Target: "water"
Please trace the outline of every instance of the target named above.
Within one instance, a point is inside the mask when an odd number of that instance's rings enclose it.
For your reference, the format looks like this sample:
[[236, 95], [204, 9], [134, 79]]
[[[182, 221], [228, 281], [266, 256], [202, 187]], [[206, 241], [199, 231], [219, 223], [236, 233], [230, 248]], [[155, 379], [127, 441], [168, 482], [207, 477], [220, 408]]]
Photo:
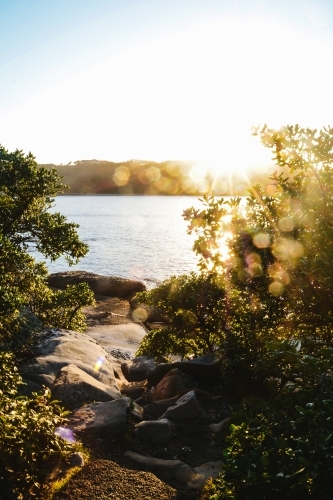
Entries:
[[[48, 268], [50, 273], [68, 270], [83, 270], [105, 275], [111, 275], [143, 281], [150, 287], [173, 275], [188, 273], [196, 269], [197, 258], [192, 250], [194, 238], [186, 233], [187, 224], [182, 217], [183, 210], [192, 206], [200, 207], [201, 203], [196, 197], [158, 196], [62, 196], [56, 198], [55, 210], [66, 216], [69, 221], [79, 223], [78, 232], [81, 240], [89, 245], [89, 253], [75, 266], [69, 267], [65, 259], [61, 258], [52, 263], [47, 261]], [[35, 251], [33, 255], [40, 261], [40, 256]]]

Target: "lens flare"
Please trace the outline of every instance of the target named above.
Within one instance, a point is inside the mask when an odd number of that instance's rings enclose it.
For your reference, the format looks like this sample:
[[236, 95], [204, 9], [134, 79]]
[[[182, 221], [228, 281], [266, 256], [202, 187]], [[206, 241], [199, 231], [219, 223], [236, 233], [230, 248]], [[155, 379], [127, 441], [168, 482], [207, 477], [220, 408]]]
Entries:
[[125, 166], [122, 166], [117, 168], [115, 174], [114, 172], [113, 179], [114, 183], [118, 186], [123, 186], [127, 184], [130, 177], [130, 173], [129, 169]]
[[295, 223], [292, 218], [288, 217], [284, 217], [279, 220], [278, 225], [280, 231], [285, 232], [289, 232], [293, 231], [295, 227]]
[[259, 248], [265, 248], [269, 247], [271, 242], [270, 239], [270, 235], [266, 233], [258, 233], [258, 234], [254, 236], [253, 241], [256, 247]]
[[274, 281], [274, 282], [270, 284], [269, 289], [270, 294], [277, 297], [282, 295], [284, 291], [284, 286], [281, 282], [277, 281]]
[[95, 372], [99, 372], [105, 360], [105, 358], [103, 357], [98, 357], [98, 358], [95, 364], [94, 369]]
[[75, 441], [75, 439], [73, 431], [69, 428], [61, 426], [60, 426], [55, 429], [55, 434], [64, 440], [70, 443], [74, 443]]
[[280, 261], [288, 261], [288, 265], [295, 265], [298, 259], [301, 258], [304, 253], [304, 249], [302, 244], [296, 240], [285, 238], [277, 238], [272, 247], [272, 252], [276, 259]]
[[141, 307], [138, 307], [138, 308], [134, 310], [132, 315], [135, 320], [144, 322], [145, 321], [147, 320], [148, 315], [145, 309]]

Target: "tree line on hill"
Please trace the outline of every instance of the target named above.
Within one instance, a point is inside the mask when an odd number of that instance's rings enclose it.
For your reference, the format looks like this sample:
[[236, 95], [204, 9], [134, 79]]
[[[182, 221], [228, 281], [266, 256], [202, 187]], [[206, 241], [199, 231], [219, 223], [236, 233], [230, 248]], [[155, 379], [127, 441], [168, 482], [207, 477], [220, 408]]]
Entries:
[[261, 169], [257, 171], [247, 171], [246, 175], [240, 171], [231, 172], [227, 169], [222, 169], [218, 176], [195, 164], [195, 162], [173, 161], [156, 162], [150, 161], [132, 160], [117, 163], [109, 161], [89, 160], [81, 160], [65, 165], [45, 164], [39, 165], [47, 169], [55, 168], [65, 184], [70, 187], [64, 194], [99, 194], [128, 195], [188, 195], [199, 196], [203, 195], [226, 196], [246, 196], [250, 185], [259, 183], [268, 189], [271, 184], [270, 175], [274, 172], [271, 166], [264, 171]]

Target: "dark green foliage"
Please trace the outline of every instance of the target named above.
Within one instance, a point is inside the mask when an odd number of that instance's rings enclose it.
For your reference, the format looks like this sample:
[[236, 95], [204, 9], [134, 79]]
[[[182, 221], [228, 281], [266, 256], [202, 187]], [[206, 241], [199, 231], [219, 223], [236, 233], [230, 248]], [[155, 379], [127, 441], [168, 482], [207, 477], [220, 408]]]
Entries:
[[46, 389], [30, 398], [17, 395], [18, 385], [22, 383], [10, 351], [20, 355], [23, 347], [31, 344], [44, 326], [71, 328], [78, 330], [84, 329], [84, 317], [81, 311], [82, 306], [93, 303], [93, 293], [86, 284], [68, 287], [65, 291], [52, 291], [47, 285], [47, 271], [44, 263], [38, 263], [27, 253], [31, 241], [41, 253], [53, 261], [63, 254], [70, 264], [75, 264], [89, 249], [79, 239], [76, 231], [77, 225], [69, 222], [60, 214], [50, 212], [54, 199], [64, 188], [56, 171], [39, 168], [31, 154], [25, 156], [19, 151], [10, 153], [0, 146], [0, 377], [0, 498], [13, 499], [27, 499], [38, 494], [39, 483], [51, 461], [70, 452], [72, 446], [56, 435], [55, 429], [65, 421], [66, 412], [51, 400], [50, 390]]
[[[275, 186], [274, 196], [267, 196], [259, 186], [252, 189], [247, 205], [245, 220], [239, 225], [247, 235], [247, 245], [240, 244], [242, 239], [237, 231], [231, 242], [232, 282], [236, 286], [235, 275], [243, 275], [250, 288], [259, 283], [261, 307], [266, 307], [273, 299], [282, 313], [277, 317], [272, 339], [268, 341], [265, 325], [261, 322], [262, 331], [266, 340], [260, 353], [249, 362], [252, 383], [262, 381], [271, 397], [259, 405], [244, 405], [243, 411], [235, 418], [227, 439], [229, 446], [224, 450], [225, 470], [212, 489], [212, 499], [272, 499], [284, 497], [291, 500], [311, 498], [328, 500], [332, 497], [333, 465], [333, 383], [332, 374], [333, 362], [332, 327], [333, 307], [331, 299], [333, 290], [332, 271], [333, 260], [332, 231], [333, 205], [333, 173], [331, 165], [333, 158], [333, 129], [325, 128], [319, 132], [294, 126], [275, 131], [267, 128], [257, 131], [264, 145], [273, 149], [277, 165], [288, 170], [288, 175], [277, 173], [271, 178]], [[229, 361], [229, 369], [236, 380], [235, 358]], [[254, 274], [251, 268], [252, 262], [257, 267]]]
[[158, 308], [169, 320], [169, 324], [165, 327], [152, 330], [145, 336], [136, 355], [152, 354], [160, 359], [176, 355], [185, 358], [191, 356], [197, 356], [216, 350], [225, 337], [225, 291], [208, 276], [193, 273], [189, 275], [184, 275], [170, 278], [162, 283], [159, 287], [147, 292], [143, 292], [137, 295], [140, 301]]
[[75, 263], [87, 253], [88, 247], [80, 241], [76, 232], [77, 224], [66, 222], [66, 218], [59, 213], [51, 213], [47, 210], [52, 206], [55, 196], [63, 191], [65, 187], [55, 169], [49, 170], [38, 167], [32, 154], [24, 155], [21, 151], [9, 152], [0, 145], [0, 183], [1, 187], [0, 200], [0, 225], [2, 240], [2, 245], [10, 244], [16, 248], [26, 249], [29, 241], [33, 240], [36, 244], [36, 248], [46, 256], [54, 260], [64, 254], [70, 263]]
[[[46, 326], [71, 328], [81, 330], [85, 327], [80, 307], [93, 302], [93, 295], [87, 286], [71, 287], [62, 292], [51, 291], [47, 285], [47, 271], [44, 264], [35, 262], [28, 252], [29, 244], [33, 243], [44, 256], [54, 260], [63, 254], [70, 264], [74, 264], [88, 252], [87, 246], [79, 240], [76, 230], [77, 225], [66, 221], [65, 217], [58, 213], [52, 213], [48, 210], [53, 206], [54, 197], [63, 191], [65, 187], [56, 171], [38, 167], [32, 154], [25, 155], [18, 150], [10, 153], [0, 146], [0, 319], [0, 348], [16, 349], [37, 330], [27, 328], [27, 323], [22, 316], [22, 311], [28, 309], [38, 317]], [[24, 313], [25, 319], [28, 313]]]
[[261, 360], [261, 364], [268, 363], [281, 378], [268, 380], [273, 396], [269, 401], [245, 400], [240, 411], [233, 416], [229, 434], [226, 438], [228, 446], [223, 453], [225, 468], [219, 480], [213, 485], [211, 499], [276, 499], [284, 498], [292, 500], [312, 498], [330, 500], [333, 471], [333, 379], [332, 375], [333, 361], [333, 349], [321, 349], [313, 356], [303, 353], [299, 343], [289, 343], [285, 342], [278, 345], [270, 345], [266, 356]]
[[29, 499], [37, 493], [39, 486], [39, 482], [52, 462], [56, 459], [69, 453], [74, 447], [55, 434], [55, 429], [65, 422], [66, 412], [51, 400], [50, 389], [45, 389], [42, 393], [35, 394], [30, 398], [17, 395], [18, 387], [22, 382], [10, 353], [0, 353], [0, 488], [0, 498], [12, 499]]

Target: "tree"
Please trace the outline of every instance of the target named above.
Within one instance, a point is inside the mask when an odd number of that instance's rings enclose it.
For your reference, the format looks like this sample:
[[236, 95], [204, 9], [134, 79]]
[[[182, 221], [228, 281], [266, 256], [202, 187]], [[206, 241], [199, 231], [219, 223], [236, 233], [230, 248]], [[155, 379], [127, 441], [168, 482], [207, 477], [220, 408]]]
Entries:
[[222, 378], [244, 387], [244, 364], [247, 368], [247, 380], [267, 383], [271, 394], [270, 401], [243, 404], [239, 413], [235, 415], [226, 438], [228, 445], [224, 452], [225, 467], [220, 479], [212, 489], [213, 499], [272, 498], [330, 498], [333, 464], [332, 458], [333, 370], [333, 304], [331, 300], [333, 289], [332, 267], [333, 263], [333, 128], [327, 127], [319, 131], [295, 125], [273, 130], [266, 126], [254, 130], [254, 135], [259, 136], [263, 145], [271, 149], [278, 169], [271, 178], [274, 193], [267, 194], [260, 185], [252, 187], [245, 206], [234, 200], [230, 203], [228, 226], [230, 237], [228, 243], [229, 257], [224, 260], [218, 244], [226, 224], [219, 215], [219, 210], [227, 201], [206, 199], [204, 211], [190, 209], [185, 216], [198, 236], [194, 249], [199, 254], [202, 273], [212, 272], [238, 300], [243, 297], [239, 304], [233, 300], [233, 315], [228, 322], [232, 338], [236, 337], [242, 322], [248, 324], [248, 328], [243, 328], [243, 356], [240, 363], [236, 353], [222, 373]]
[[[211, 306], [209, 327], [220, 332], [215, 346], [225, 355], [220, 381], [235, 394], [245, 397], [231, 421], [223, 453], [224, 469], [220, 477], [211, 487], [212, 500], [229, 499], [286, 498], [291, 500], [313, 498], [328, 500], [331, 496], [333, 457], [333, 287], [333, 128], [325, 127], [321, 130], [302, 128], [297, 125], [274, 130], [266, 126], [253, 130], [264, 146], [271, 149], [278, 169], [272, 176], [269, 193], [259, 185], [252, 187], [246, 200], [203, 198], [203, 209], [187, 209], [183, 215], [189, 223], [189, 231], [197, 235], [193, 250], [199, 255], [200, 279], [208, 278], [211, 285], [220, 287], [226, 298], [218, 303], [218, 315]], [[175, 344], [184, 335], [171, 320]], [[152, 299], [159, 297], [159, 291], [148, 292]], [[186, 299], [179, 295], [178, 310]]]
[[51, 291], [47, 285], [47, 269], [43, 263], [36, 263], [28, 252], [29, 244], [33, 241], [38, 251], [54, 261], [63, 254], [71, 266], [87, 253], [88, 249], [87, 245], [81, 242], [76, 231], [77, 224], [68, 222], [64, 216], [57, 212], [53, 213], [49, 210], [53, 205], [55, 196], [63, 192], [65, 187], [56, 171], [38, 167], [33, 154], [24, 155], [20, 150], [10, 153], [0, 145], [0, 324], [0, 344], [10, 346], [20, 343], [27, 331], [25, 327], [27, 315], [22, 312], [27, 310], [32, 312], [49, 326], [82, 329], [84, 325], [81, 307], [93, 302], [93, 294], [86, 285], [61, 292]]
[[[244, 292], [252, 314], [258, 318], [258, 308], [263, 312], [258, 319], [250, 321], [252, 335], [254, 330], [262, 331], [273, 327], [274, 338], [299, 338], [314, 345], [319, 341], [332, 344], [333, 305], [330, 299], [333, 288], [333, 276], [331, 271], [333, 264], [333, 173], [331, 165], [333, 158], [333, 129], [325, 128], [320, 131], [301, 128], [297, 125], [275, 130], [266, 127], [254, 130], [254, 135], [259, 135], [263, 145], [272, 149], [277, 166], [284, 171], [274, 173], [271, 179], [275, 191], [273, 195], [267, 195], [259, 185], [252, 187], [246, 205], [242, 206], [239, 200], [232, 201], [205, 199], [205, 210], [198, 211], [193, 208], [185, 212], [185, 218], [191, 222], [190, 230], [199, 234], [194, 249], [201, 259], [200, 265], [203, 272], [213, 272], [222, 280], [225, 287]], [[223, 259], [219, 243], [226, 230], [230, 231], [228, 259]], [[227, 222], [222, 220], [226, 213], [220, 208], [229, 204], [229, 218]], [[275, 322], [271, 326], [272, 316]]]

